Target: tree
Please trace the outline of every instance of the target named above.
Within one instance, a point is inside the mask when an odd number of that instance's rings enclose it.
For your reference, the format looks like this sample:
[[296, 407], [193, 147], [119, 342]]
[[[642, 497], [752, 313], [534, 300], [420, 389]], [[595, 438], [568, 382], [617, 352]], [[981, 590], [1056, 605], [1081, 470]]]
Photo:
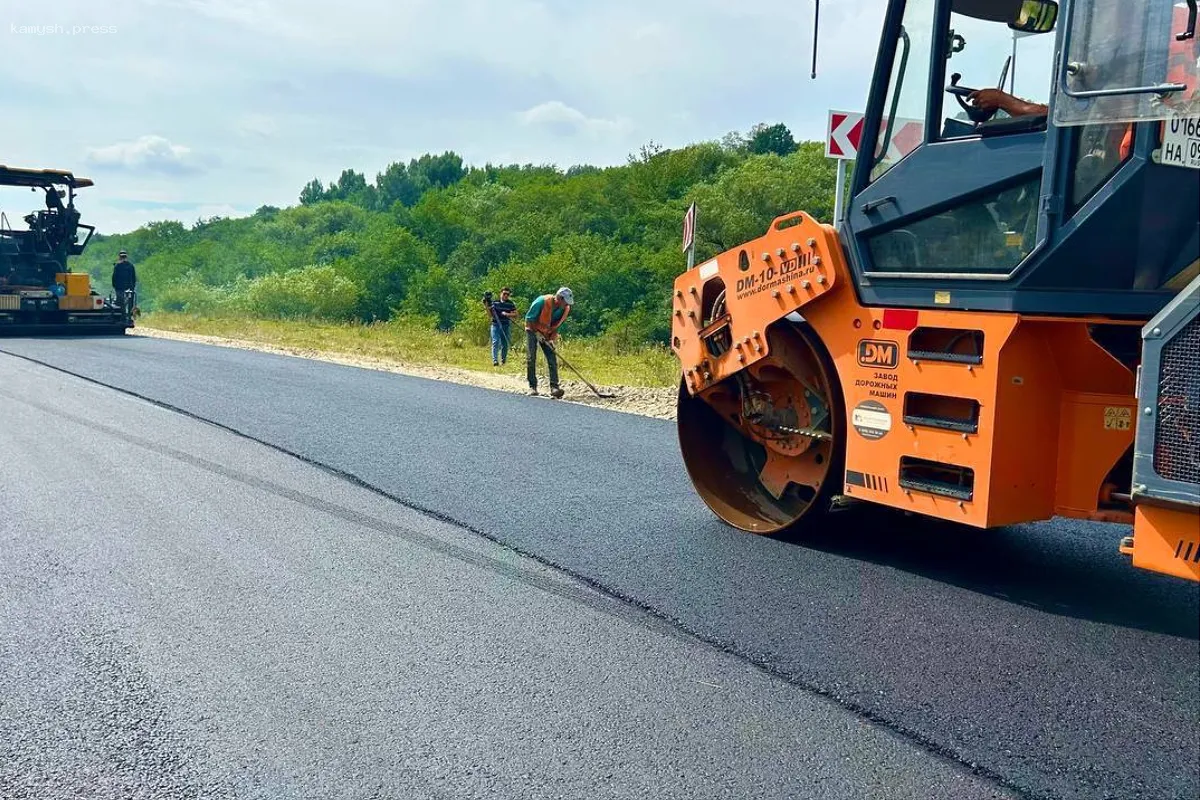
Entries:
[[384, 172], [377, 175], [378, 208], [385, 211], [398, 202], [405, 207], [413, 207], [427, 191], [451, 187], [465, 178], [467, 174], [461, 157], [450, 150], [438, 155], [426, 154], [417, 159], [413, 159], [406, 165], [399, 162], [392, 162]]
[[720, 142], [721, 147], [728, 152], [741, 154], [747, 151], [748, 139], [738, 131], [731, 131], [723, 136]]
[[186, 240], [187, 230], [182, 223], [174, 220], [166, 220], [147, 223], [144, 228], [153, 247], [160, 248], [177, 244]]
[[796, 150], [797, 145], [788, 127], [781, 122], [770, 126], [760, 123], [751, 130], [747, 146], [749, 151], [754, 154], [763, 154], [772, 153], [782, 156], [788, 155]]
[[450, 330], [463, 318], [464, 288], [444, 267], [435, 265], [424, 273], [415, 276], [402, 308], [406, 314], [419, 317], [432, 317], [440, 330]]
[[627, 159], [629, 164], [643, 163], [647, 163], [667, 150], [664, 146], [652, 140], [640, 147], [636, 154], [630, 154]]
[[415, 204], [420, 197], [423, 190], [409, 173], [407, 166], [399, 162], [393, 162], [381, 173], [377, 175], [376, 184], [380, 208], [387, 209], [398, 203], [405, 207], [410, 207]]
[[302, 205], [311, 205], [327, 199], [324, 187], [322, 183], [319, 179], [314, 179], [304, 186], [299, 196], [299, 200]]
[[581, 164], [577, 164], [568, 168], [565, 174], [568, 178], [575, 177], [582, 175], [597, 174], [602, 173], [602, 168], [593, 165]]
[[700, 209], [700, 223], [697, 230], [697, 258], [705, 258], [763, 235], [771, 220], [786, 213], [803, 211], [820, 221], [830, 222], [836, 178], [836, 167], [833, 160], [824, 158], [823, 144], [809, 141], [785, 159], [773, 154], [753, 156], [736, 169], [727, 170], [715, 181], [697, 186], [691, 194]]
[[352, 256], [337, 264], [338, 268], [364, 290], [357, 308], [357, 316], [364, 321], [388, 320], [404, 301], [412, 278], [428, 272], [437, 262], [431, 249], [406, 229], [394, 227], [385, 220], [375, 220], [366, 231], [359, 234], [358, 251]]
[[461, 181], [465, 175], [462, 158], [451, 151], [447, 151], [439, 155], [425, 154], [418, 159], [411, 161], [408, 168], [409, 173], [419, 186], [423, 186], [425, 191], [449, 187]]
[[342, 200], [366, 209], [374, 209], [377, 204], [377, 192], [376, 187], [368, 184], [364, 174], [352, 169], [345, 169], [337, 181], [329, 187], [325, 199], [330, 200]]

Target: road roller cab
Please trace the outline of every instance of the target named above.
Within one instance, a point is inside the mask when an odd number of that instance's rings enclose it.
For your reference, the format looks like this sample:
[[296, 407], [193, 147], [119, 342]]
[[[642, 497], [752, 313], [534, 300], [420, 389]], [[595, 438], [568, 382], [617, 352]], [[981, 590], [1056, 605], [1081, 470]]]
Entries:
[[817, 524], [834, 504], [857, 500], [982, 528], [1064, 517], [1134, 525], [1133, 537], [1113, 539], [1137, 566], [1200, 581], [1200, 120], [1194, 2], [1095, 0], [893, 0], [888, 5], [845, 214], [831, 226], [797, 210], [779, 215], [761, 238], [696, 263], [674, 286], [672, 345], [681, 363], [678, 421], [683, 461], [699, 493], [718, 516], [743, 530], [766, 534]]

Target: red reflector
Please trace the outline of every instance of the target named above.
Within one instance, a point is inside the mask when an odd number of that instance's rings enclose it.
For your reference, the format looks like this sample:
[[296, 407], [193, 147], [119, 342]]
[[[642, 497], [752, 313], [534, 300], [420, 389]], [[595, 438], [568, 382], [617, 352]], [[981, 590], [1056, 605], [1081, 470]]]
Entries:
[[912, 330], [916, 328], [918, 324], [918, 310], [912, 309], [885, 309], [883, 313], [882, 326], [887, 329], [900, 330]]

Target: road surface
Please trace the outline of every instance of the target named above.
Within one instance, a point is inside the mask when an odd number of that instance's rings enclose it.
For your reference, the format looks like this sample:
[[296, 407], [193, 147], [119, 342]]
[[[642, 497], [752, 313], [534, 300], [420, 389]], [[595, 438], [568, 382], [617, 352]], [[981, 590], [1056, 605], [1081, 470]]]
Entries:
[[[169, 409], [225, 427], [208, 435], [233, 454], [264, 444], [310, 468], [319, 464], [332, 484], [414, 512], [424, 525], [439, 524], [481, 547], [501, 543], [550, 568], [555, 581], [573, 580], [624, 609], [639, 609], [654, 630], [707, 642], [700, 652], [725, 655], [786, 687], [787, 698], [830, 701], [865, 729], [900, 739], [936, 763], [972, 770], [987, 788], [1030, 797], [1194, 797], [1200, 785], [1195, 743], [1200, 739], [1199, 592], [1194, 585], [1134, 570], [1115, 551], [1115, 532], [1100, 526], [1060, 523], [976, 534], [851, 519], [809, 548], [739, 534], [717, 523], [695, 497], [681, 469], [671, 424], [579, 406], [291, 358], [127, 336], [116, 339], [0, 341], [0, 349], [51, 367], [2, 356], [5, 370], [25, 369], [29, 381], [59, 369], [163, 405], [125, 417], [138, 431]], [[743, 780], [732, 795], [796, 791], [805, 769], [781, 760], [767, 749], [737, 765], [704, 751], [667, 782], [685, 795], [696, 764], [722, 764], [718, 774]], [[197, 616], [206, 603], [254, 603], [259, 613], [313, 615], [313, 594], [270, 596], [238, 583], [223, 597], [195, 593], [183, 619]], [[694, 708], [659, 703], [651, 726], [632, 729], [629, 752], [660, 752], [648, 727], [689, 727]], [[372, 563], [323, 555], [309, 566], [325, 578], [354, 585]], [[883, 797], [940, 785], [955, 797], [970, 793], [917, 772], [918, 783], [897, 782]], [[248, 557], [254, 564], [282, 545], [299, 546], [283, 534], [264, 534]], [[306, 628], [307, 654], [332, 650], [323, 619]], [[209, 639], [192, 646], [201, 651], [223, 640], [223, 617], [214, 611]], [[143, 526], [154, 526], [162, 503], [135, 503]], [[51, 409], [79, 392], [64, 385], [39, 401]], [[671, 760], [664, 754], [625, 789], [664, 784], [639, 783]], [[457, 587], [491, 606], [475, 578]], [[359, 682], [346, 695], [352, 704], [375, 694]], [[264, 711], [247, 724], [259, 738], [271, 715]], [[292, 752], [317, 746], [292, 729]], [[305, 538], [310, 555], [338, 536]], [[150, 475], [136, 459], [127, 466], [139, 482]], [[874, 768], [859, 760], [845, 767], [871, 777]], [[290, 677], [301, 681], [307, 659], [299, 658]], [[210, 529], [202, 519], [181, 544]], [[629, 675], [659, 659], [630, 661]], [[195, 437], [173, 447], [194, 455]], [[114, 469], [108, 491], [128, 479]], [[345, 735], [351, 715], [327, 735]], [[302, 726], [310, 729], [329, 712], [323, 709]], [[12, 394], [11, 380], [0, 377], [0, 390]], [[366, 500], [340, 503], [357, 512]], [[538, 737], [525, 728], [523, 746]], [[379, 648], [374, 658], [397, 657]], [[429, 758], [449, 757], [435, 747]]]

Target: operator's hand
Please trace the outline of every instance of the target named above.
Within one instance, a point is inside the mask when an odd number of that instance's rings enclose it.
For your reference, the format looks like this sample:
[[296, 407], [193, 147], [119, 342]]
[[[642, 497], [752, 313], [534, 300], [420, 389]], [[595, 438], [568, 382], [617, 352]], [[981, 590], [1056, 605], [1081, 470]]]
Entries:
[[1018, 98], [1002, 90], [991, 88], [979, 90], [969, 95], [967, 99], [973, 102], [976, 107], [984, 111], [997, 109], [1002, 110], [1012, 117], [1048, 115], [1048, 105], [1029, 102]]
[[990, 88], [977, 91], [968, 96], [967, 100], [973, 103], [974, 106], [982, 110], [1004, 109], [1015, 98], [1000, 89]]

